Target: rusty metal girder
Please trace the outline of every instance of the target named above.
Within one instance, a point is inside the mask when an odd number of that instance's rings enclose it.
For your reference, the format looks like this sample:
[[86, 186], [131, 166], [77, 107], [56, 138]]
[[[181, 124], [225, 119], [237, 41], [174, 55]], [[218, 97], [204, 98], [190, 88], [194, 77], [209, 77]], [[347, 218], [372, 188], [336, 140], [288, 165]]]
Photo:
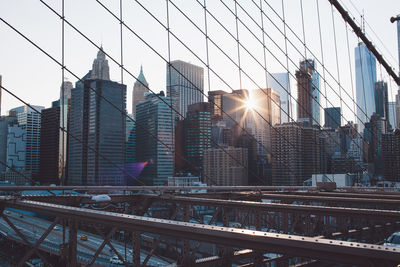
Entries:
[[[134, 199], [139, 198], [145, 203], [153, 201], [159, 201], [175, 203], [184, 203], [194, 205], [218, 207], [242, 208], [246, 210], [254, 209], [255, 210], [259, 209], [267, 211], [288, 212], [293, 212], [319, 214], [333, 216], [360, 216], [366, 218], [385, 218], [389, 219], [400, 220], [400, 211], [392, 210], [369, 209], [359, 208], [347, 208], [339, 207], [317, 206], [302, 205], [273, 203], [268, 203], [249, 201], [228, 200], [222, 199], [215, 199], [184, 196], [162, 195], [148, 194], [137, 194], [133, 195], [110, 195], [111, 199], [111, 202], [118, 202], [131, 201]], [[55, 203], [59, 203], [56, 199], [58, 197], [52, 196], [46, 198], [33, 196], [25, 196], [24, 199], [28, 199], [49, 202], [53, 203], [53, 199]], [[400, 201], [390, 200], [384, 200], [388, 203], [394, 204], [399, 202], [400, 207]], [[333, 199], [329, 201], [340, 201]], [[67, 196], [70, 198], [75, 198], [72, 196]], [[370, 202], [370, 199], [364, 199]], [[88, 203], [87, 201], [83, 201], [83, 203]], [[78, 197], [82, 200], [85, 198]], [[67, 204], [71, 202], [68, 200]], [[91, 198], [87, 198], [88, 201]]]
[[[253, 191], [257, 192], [264, 191], [274, 191], [278, 190], [295, 191], [301, 190], [306, 191], [318, 191], [317, 187], [305, 186], [199, 186], [190, 186], [186, 187], [172, 186], [2, 186], [0, 191], [12, 191], [16, 192], [33, 190], [34, 191], [52, 191], [59, 190], [57, 191], [68, 190], [90, 192], [94, 191], [101, 192], [133, 191], [140, 192], [148, 191], [149, 192], [177, 192], [182, 191], [187, 192], [194, 189], [194, 190], [203, 189], [209, 192], [238, 191]], [[369, 187], [339, 187], [336, 191], [346, 191], [354, 193], [369, 192], [369, 193], [394, 194], [400, 195], [400, 191], [395, 188]]]
[[14, 231], [21, 239], [27, 246], [31, 247], [42, 260], [43, 262], [49, 266], [54, 266], [50, 263], [49, 263], [45, 256], [40, 253], [37, 247], [36, 249], [35, 247], [36, 246], [29, 242], [29, 241], [15, 225], [10, 221], [6, 215], [2, 214], [1, 215], [1, 216], [4, 220]]
[[293, 204], [268, 203], [249, 201], [226, 200], [216, 199], [210, 199], [189, 197], [173, 196], [167, 196], [147, 195], [148, 198], [164, 202], [181, 203], [187, 203], [192, 205], [201, 206], [236, 208], [247, 210], [256, 210], [282, 212], [290, 212], [306, 214], [310, 214], [330, 216], [347, 216], [369, 218], [374, 218], [392, 220], [400, 220], [400, 211], [392, 210], [363, 209], [359, 208], [330, 207], [322, 206], [297, 205]]
[[375, 261], [390, 261], [397, 264], [400, 260], [400, 249], [396, 248], [390, 248], [372, 244], [366, 244], [325, 239], [319, 239], [292, 235], [276, 234], [257, 231], [216, 226], [202, 225], [186, 222], [179, 222], [175, 221], [100, 211], [86, 209], [32, 201], [22, 200], [9, 201], [3, 200], [0, 203], [1, 206], [31, 211], [63, 218], [67, 217], [71, 220], [78, 220], [99, 223], [108, 226], [114, 226], [125, 230], [146, 232], [170, 236], [177, 238], [196, 240], [240, 248], [268, 251], [276, 253], [314, 259], [353, 264], [368, 264]]

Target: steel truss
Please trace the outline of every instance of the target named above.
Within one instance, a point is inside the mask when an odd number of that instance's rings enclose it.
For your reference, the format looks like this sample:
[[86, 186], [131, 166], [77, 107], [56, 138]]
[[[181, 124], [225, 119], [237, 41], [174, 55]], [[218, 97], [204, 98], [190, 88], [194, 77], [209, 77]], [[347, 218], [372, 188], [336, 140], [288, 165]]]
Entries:
[[[60, 219], [67, 220], [69, 225], [69, 237], [67, 261], [76, 263], [76, 232], [80, 221], [90, 225], [104, 240], [95, 253], [89, 265], [94, 263], [97, 257], [106, 244], [113, 249], [110, 239], [113, 233], [118, 229], [129, 233], [133, 259], [127, 260], [114, 249], [115, 253], [125, 265], [138, 266], [140, 251], [147, 241], [150, 252], [141, 264], [146, 265], [151, 257], [156, 254], [161, 243], [175, 255], [177, 263], [186, 266], [201, 266], [230, 265], [243, 259], [251, 259], [249, 266], [262, 266], [268, 260], [262, 256], [265, 252], [281, 254], [276, 260], [288, 264], [292, 258], [312, 260], [334, 262], [363, 266], [365, 265], [388, 266], [400, 262], [400, 250], [371, 244], [334, 240], [339, 238], [375, 242], [400, 227], [400, 211], [322, 206], [300, 205], [223, 199], [228, 193], [214, 193], [216, 198], [210, 198], [213, 194], [206, 194], [202, 197], [197, 196], [165, 194], [160, 195], [136, 193], [110, 195], [112, 203], [123, 203], [125, 214], [83, 208], [79, 206], [94, 204], [90, 196], [78, 195], [44, 196], [3, 196], [0, 200], [1, 209], [12, 208], [40, 213], [57, 218], [36, 243], [24, 242], [31, 248], [28, 254], [23, 257], [24, 260], [40, 248], [40, 243]], [[286, 202], [289, 195], [311, 197], [305, 192], [294, 192], [288, 193], [276, 192], [267, 194], [259, 190], [258, 195], [267, 196], [282, 196]], [[217, 250], [217, 255], [207, 255], [200, 247], [204, 242], [214, 244]], [[386, 204], [398, 201], [395, 194], [381, 198], [381, 194], [375, 193]], [[312, 192], [313, 197], [344, 198], [343, 193], [316, 196], [317, 192]], [[355, 202], [374, 199], [370, 196], [365, 198], [352, 196]], [[230, 196], [252, 196], [257, 194], [239, 193], [232, 192]], [[209, 215], [209, 220], [205, 222], [205, 215]], [[149, 238], [146, 234], [150, 234], [154, 238]], [[273, 229], [276, 233], [267, 232]], [[109, 229], [104, 232], [99, 229]]]

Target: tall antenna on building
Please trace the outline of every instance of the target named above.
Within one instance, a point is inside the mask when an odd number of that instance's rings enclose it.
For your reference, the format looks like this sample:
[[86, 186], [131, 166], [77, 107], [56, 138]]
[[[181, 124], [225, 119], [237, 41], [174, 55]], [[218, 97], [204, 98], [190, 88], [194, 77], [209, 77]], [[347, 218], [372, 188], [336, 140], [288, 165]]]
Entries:
[[362, 9], [361, 22], [361, 29], [363, 33], [364, 35], [365, 33], [365, 18], [364, 9]]

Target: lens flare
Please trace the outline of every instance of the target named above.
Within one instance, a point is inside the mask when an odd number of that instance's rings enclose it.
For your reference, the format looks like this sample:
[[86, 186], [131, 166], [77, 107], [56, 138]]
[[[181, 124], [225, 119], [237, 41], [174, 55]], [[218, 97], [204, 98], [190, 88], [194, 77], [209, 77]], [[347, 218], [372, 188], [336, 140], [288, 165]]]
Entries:
[[256, 103], [255, 99], [251, 97], [250, 97], [246, 100], [245, 104], [247, 109], [253, 110], [256, 109], [257, 106]]

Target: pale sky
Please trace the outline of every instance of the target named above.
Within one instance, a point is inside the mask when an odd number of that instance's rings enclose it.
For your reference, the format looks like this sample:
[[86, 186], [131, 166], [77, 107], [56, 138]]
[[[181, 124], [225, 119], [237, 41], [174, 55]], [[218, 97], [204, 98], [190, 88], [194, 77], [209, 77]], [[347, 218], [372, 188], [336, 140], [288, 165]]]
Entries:
[[[50, 107], [52, 101], [58, 99], [60, 87], [62, 81], [61, 68], [45, 55], [0, 21], [0, 74], [3, 78], [3, 86], [31, 104]], [[0, 5], [0, 17], [34, 41], [55, 58], [61, 62], [61, 20], [39, 0], [1, 0]], [[103, 45], [105, 52], [120, 62], [121, 47], [119, 22], [94, 0], [65, 0], [65, 18], [98, 45]], [[366, 32], [377, 48], [398, 73], [398, 64], [396, 26], [388, 21], [390, 17], [400, 13], [400, 4], [398, 0], [341, 0], [359, 23], [361, 18], [353, 6], [364, 12], [367, 24]], [[157, 17], [161, 23], [167, 24], [166, 7], [166, 0], [123, 0], [123, 21], [168, 61], [167, 31], [136, 2], [139, 2]], [[331, 7], [328, 0], [303, 0], [306, 44], [316, 57], [322, 62], [316, 2], [319, 2], [323, 44], [324, 60], [327, 70], [338, 80], [333, 32]], [[141, 63], [150, 88], [156, 92], [166, 89], [166, 62], [124, 27], [123, 36], [123, 56], [125, 68], [134, 75], [138, 75]], [[206, 66], [171, 35], [171, 60], [180, 59], [201, 66], [205, 68], [205, 91], [222, 89], [228, 91], [240, 88], [238, 68], [209, 41], [209, 54], [210, 66], [222, 79], [210, 74], [210, 87], [209, 89]], [[250, 90], [266, 86], [262, 44], [239, 22], [239, 40], [262, 65], [258, 64], [244, 49], [240, 49], [241, 67], [251, 78], [242, 73], [242, 87]], [[90, 69], [98, 49], [67, 25], [65, 25], [65, 65], [81, 78]], [[264, 35], [267, 48], [267, 70], [272, 73], [277, 72], [286, 72], [286, 58], [276, 45], [285, 50], [284, 38], [273, 25], [270, 20], [283, 32], [283, 23], [266, 3], [262, 0], [264, 13], [270, 18], [263, 17], [264, 28], [269, 37]], [[354, 49], [358, 42], [354, 33], [349, 28], [350, 67], [346, 39], [346, 28], [338, 12], [334, 9], [334, 17], [338, 50], [340, 84], [352, 96], [351, 77], [355, 92], [354, 63]], [[170, 3], [169, 8], [171, 31], [206, 63], [206, 43], [204, 35], [197, 29]], [[208, 33], [211, 39], [236, 62], [238, 62], [237, 42], [208, 14], [207, 19]], [[234, 12], [234, 0], [206, 0], [207, 9], [236, 37], [235, 18], [228, 8]], [[288, 25], [303, 39], [300, 0], [285, 0], [285, 14]], [[196, 0], [173, 0], [172, 2], [183, 11], [204, 31], [204, 10]], [[298, 62], [304, 58], [304, 45], [286, 28], [288, 38], [299, 51], [297, 51], [288, 43], [289, 66], [290, 72], [294, 75]], [[256, 5], [260, 5], [260, 0], [242, 0], [238, 2], [251, 16], [261, 26], [261, 14]], [[238, 16], [252, 31], [262, 41], [262, 30], [238, 7]], [[337, 91], [339, 87], [326, 72], [326, 77], [332, 88], [326, 86], [326, 94], [334, 106], [340, 106], [339, 99], [333, 91]], [[3, 91], [2, 108], [2, 116], [10, 109], [23, 104]], [[377, 69], [378, 78], [388, 82], [390, 99], [397, 93], [397, 87], [378, 64]], [[127, 95], [127, 110], [131, 114], [132, 92], [134, 78], [125, 72], [124, 83], [128, 86]], [[109, 58], [111, 80], [121, 82], [120, 68]], [[119, 0], [99, 0], [113, 12], [119, 17]], [[268, 0], [269, 4], [282, 16], [281, 0]], [[55, 1], [43, 0], [61, 14], [61, 0]], [[342, 104], [346, 120], [354, 120], [354, 114]], [[342, 91], [343, 99], [349, 106], [353, 106], [351, 99]], [[296, 97], [296, 83], [292, 76], [291, 82], [292, 92]], [[76, 80], [71, 74], [66, 73], [66, 78], [75, 84]], [[321, 91], [325, 96], [325, 87], [321, 77]], [[324, 108], [326, 104], [325, 97], [321, 94], [321, 103]], [[323, 74], [321, 64], [317, 64], [318, 71]], [[307, 50], [307, 58], [313, 58], [308, 50]]]

